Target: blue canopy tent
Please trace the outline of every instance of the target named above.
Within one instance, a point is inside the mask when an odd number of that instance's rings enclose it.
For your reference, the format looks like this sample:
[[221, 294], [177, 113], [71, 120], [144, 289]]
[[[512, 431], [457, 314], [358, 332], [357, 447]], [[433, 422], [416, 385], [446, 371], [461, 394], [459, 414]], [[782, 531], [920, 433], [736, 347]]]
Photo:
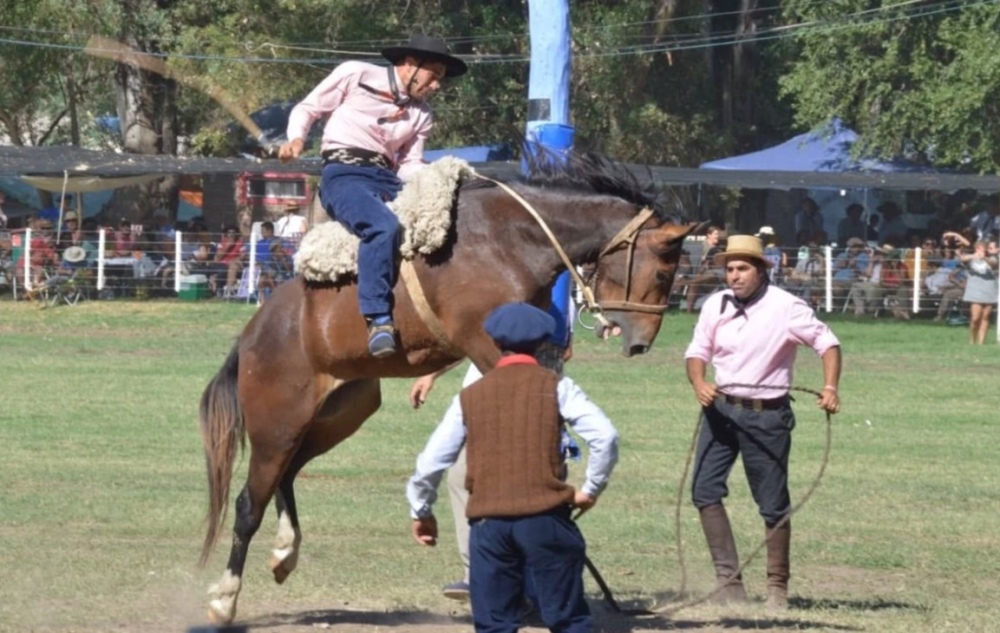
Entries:
[[[778, 145], [754, 152], [707, 162], [700, 165], [700, 169], [754, 172], [822, 172], [829, 173], [858, 172], [894, 174], [905, 173], [929, 173], [937, 170], [904, 160], [884, 160], [853, 156], [853, 147], [859, 136], [836, 118], [832, 121], [814, 130], [794, 137]], [[823, 214], [826, 231], [832, 240], [836, 240], [836, 228], [849, 204], [856, 202], [864, 205], [866, 216], [884, 201], [893, 200], [905, 209], [905, 195], [901, 192], [890, 192], [877, 189], [844, 189], [829, 187], [808, 188], [807, 195], [815, 199]], [[787, 196], [769, 196], [763, 223], [774, 226], [780, 234], [791, 236], [794, 232], [794, 215], [801, 200], [789, 200]], [[911, 228], [922, 228], [927, 223], [925, 218], [910, 216], [907, 221]], [[745, 186], [749, 188], [780, 189], [773, 184], [754, 185], [752, 177]]]
[[901, 160], [887, 161], [852, 156], [853, 145], [857, 142], [858, 136], [854, 131], [844, 126], [838, 118], [817, 129], [794, 137], [780, 144], [763, 150], [703, 163], [700, 167], [704, 169], [767, 171], [839, 172], [858, 171], [894, 173], [915, 173], [935, 170], [910, 162]]

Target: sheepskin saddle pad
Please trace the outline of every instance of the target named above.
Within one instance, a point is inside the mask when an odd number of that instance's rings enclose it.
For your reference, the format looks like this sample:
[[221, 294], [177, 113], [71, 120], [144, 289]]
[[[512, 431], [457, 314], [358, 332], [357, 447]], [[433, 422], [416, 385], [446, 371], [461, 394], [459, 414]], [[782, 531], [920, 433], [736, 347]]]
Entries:
[[[419, 171], [414, 179], [406, 183], [398, 197], [388, 205], [399, 218], [402, 232], [401, 255], [406, 259], [412, 259], [418, 254], [430, 254], [443, 245], [450, 229], [451, 213], [455, 192], [463, 176], [473, 175], [474, 171], [466, 161], [452, 157], [444, 157], [428, 165]], [[337, 222], [331, 221], [316, 225], [306, 233], [294, 258], [295, 270], [310, 281], [334, 282], [357, 273], [357, 262], [360, 239]]]

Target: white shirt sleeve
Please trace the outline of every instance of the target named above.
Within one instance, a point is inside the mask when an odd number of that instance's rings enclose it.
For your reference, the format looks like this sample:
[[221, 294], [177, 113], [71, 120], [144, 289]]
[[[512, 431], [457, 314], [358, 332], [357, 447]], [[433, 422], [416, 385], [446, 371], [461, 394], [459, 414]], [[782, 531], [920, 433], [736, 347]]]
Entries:
[[585, 482], [581, 488], [583, 492], [595, 498], [603, 491], [618, 460], [618, 432], [604, 413], [583, 391], [571, 378], [563, 377], [558, 384], [557, 390], [560, 414], [571, 428], [587, 443], [589, 451]]
[[412, 518], [421, 518], [433, 515], [432, 507], [437, 498], [437, 491], [443, 472], [454, 464], [466, 440], [466, 434], [459, 396], [455, 396], [444, 417], [429, 439], [423, 451], [417, 458], [415, 470], [407, 485], [407, 497], [410, 507]]

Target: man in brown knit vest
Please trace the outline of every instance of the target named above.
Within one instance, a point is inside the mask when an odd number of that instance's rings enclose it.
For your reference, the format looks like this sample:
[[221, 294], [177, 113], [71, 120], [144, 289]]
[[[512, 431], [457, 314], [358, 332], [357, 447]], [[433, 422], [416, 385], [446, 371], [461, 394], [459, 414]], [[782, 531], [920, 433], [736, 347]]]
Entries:
[[[548, 313], [521, 302], [498, 307], [486, 320], [483, 327], [504, 353], [496, 368], [461, 392], [452, 406], [459, 408], [458, 415], [447, 415], [435, 431], [421, 455], [407, 489], [415, 540], [424, 545], [436, 545], [437, 525], [432, 510], [443, 471], [452, 465], [463, 445], [467, 451], [466, 487], [470, 494], [466, 512], [471, 526], [470, 553], [470, 590], [474, 623], [477, 632], [513, 633], [521, 626], [519, 614], [526, 581], [536, 588], [540, 615], [550, 630], [576, 633], [591, 630], [592, 620], [583, 593], [584, 539], [569, 515], [574, 507], [584, 511], [594, 506], [617, 460], [617, 433], [603, 412], [593, 404], [572, 380], [540, 367], [531, 354], [553, 331], [556, 323]], [[566, 483], [560, 437], [564, 421], [589, 445], [586, 481], [578, 491]]]

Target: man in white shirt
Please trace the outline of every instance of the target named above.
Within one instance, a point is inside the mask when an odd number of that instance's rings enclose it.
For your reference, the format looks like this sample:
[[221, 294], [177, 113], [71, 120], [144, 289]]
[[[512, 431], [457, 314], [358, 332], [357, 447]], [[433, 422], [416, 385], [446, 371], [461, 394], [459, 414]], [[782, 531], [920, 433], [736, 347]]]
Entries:
[[298, 202], [290, 201], [285, 204], [283, 209], [284, 213], [283, 217], [274, 222], [275, 235], [284, 240], [291, 240], [298, 242], [301, 237], [308, 229], [308, 222], [306, 218], [298, 213], [301, 208]]

